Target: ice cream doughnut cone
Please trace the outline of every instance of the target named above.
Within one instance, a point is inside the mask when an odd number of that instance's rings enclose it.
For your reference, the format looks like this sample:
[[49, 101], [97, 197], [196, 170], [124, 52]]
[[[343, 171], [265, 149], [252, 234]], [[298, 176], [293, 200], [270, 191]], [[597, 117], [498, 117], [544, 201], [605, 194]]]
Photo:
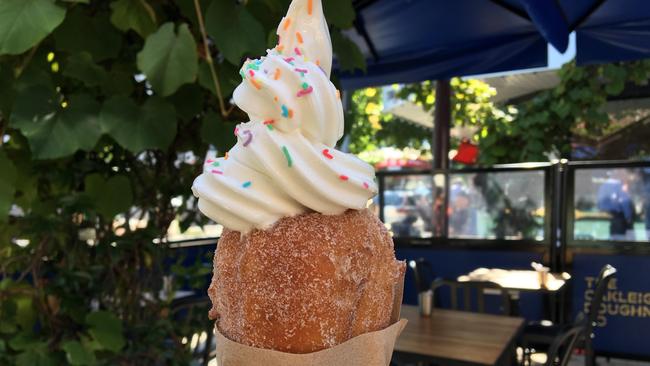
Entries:
[[349, 341], [362, 335], [384, 330], [395, 322], [395, 299], [399, 296], [405, 265], [395, 259], [392, 239], [381, 222], [365, 207], [377, 191], [374, 168], [352, 155], [340, 152], [334, 146], [343, 135], [343, 112], [339, 94], [329, 78], [332, 62], [331, 43], [320, 0], [294, 0], [278, 27], [279, 44], [260, 59], [246, 61], [241, 70], [242, 82], [234, 92], [234, 100], [251, 120], [236, 127], [237, 143], [226, 157], [206, 161], [201, 175], [196, 179], [192, 188], [202, 213], [227, 228], [218, 243], [214, 261], [214, 275], [209, 291], [213, 304], [210, 316], [216, 320], [217, 332], [227, 340], [244, 346], [293, 354], [318, 353]]

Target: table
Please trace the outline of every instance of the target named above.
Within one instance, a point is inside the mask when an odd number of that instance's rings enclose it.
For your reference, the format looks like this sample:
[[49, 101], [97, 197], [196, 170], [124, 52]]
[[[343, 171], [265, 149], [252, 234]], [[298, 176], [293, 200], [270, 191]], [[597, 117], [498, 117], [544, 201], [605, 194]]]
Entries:
[[471, 281], [487, 281], [495, 283], [506, 289], [522, 291], [538, 291], [555, 292], [561, 289], [571, 277], [568, 273], [546, 273], [546, 286], [541, 285], [538, 272], [531, 270], [513, 270], [479, 268], [469, 273], [458, 277], [458, 281], [462, 282]]
[[495, 283], [508, 290], [511, 300], [511, 309], [513, 309], [513, 314], [518, 315], [518, 300], [520, 291], [529, 292], [542, 292], [548, 295], [548, 305], [551, 320], [555, 322], [564, 322], [564, 313], [563, 309], [565, 301], [566, 294], [564, 293], [565, 285], [572, 277], [567, 273], [546, 273], [546, 285], [542, 286], [538, 272], [533, 270], [510, 270], [494, 268], [479, 268], [467, 274], [460, 276], [456, 279], [460, 282], [475, 281], [486, 281]]
[[408, 319], [408, 324], [397, 341], [395, 348], [396, 356], [406, 361], [416, 359], [443, 365], [508, 365], [514, 358], [515, 342], [523, 328], [524, 318], [438, 309], [434, 309], [430, 318], [424, 318], [419, 315], [418, 307], [414, 306], [402, 305], [401, 317]]

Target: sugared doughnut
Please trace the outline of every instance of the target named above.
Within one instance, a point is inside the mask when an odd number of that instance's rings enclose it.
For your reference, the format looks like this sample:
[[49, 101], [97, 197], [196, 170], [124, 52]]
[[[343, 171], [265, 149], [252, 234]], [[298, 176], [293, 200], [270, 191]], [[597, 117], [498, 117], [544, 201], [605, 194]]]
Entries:
[[380, 221], [368, 210], [349, 210], [339, 215], [323, 215], [319, 213], [309, 213], [281, 219], [271, 228], [266, 230], [254, 230], [245, 235], [235, 231], [226, 231], [219, 241], [214, 260], [214, 276], [208, 292], [214, 304], [209, 316], [217, 320], [218, 331], [231, 340], [251, 346], [293, 353], [307, 353], [331, 347], [363, 333], [383, 329], [389, 325], [396, 285], [404, 272], [405, 264], [395, 259], [392, 239]]

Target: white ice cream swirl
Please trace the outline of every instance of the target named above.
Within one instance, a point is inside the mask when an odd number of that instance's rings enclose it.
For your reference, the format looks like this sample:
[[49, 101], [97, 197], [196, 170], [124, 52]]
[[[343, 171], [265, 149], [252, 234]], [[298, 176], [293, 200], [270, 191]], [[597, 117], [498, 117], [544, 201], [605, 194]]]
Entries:
[[260, 59], [246, 61], [241, 70], [243, 81], [234, 92], [234, 99], [237, 105], [249, 115], [251, 121], [238, 125], [235, 131], [238, 141], [226, 157], [206, 161], [203, 172], [195, 181], [192, 190], [199, 199], [199, 208], [204, 214], [227, 228], [245, 233], [254, 228], [266, 229], [280, 218], [312, 210], [325, 214], [339, 214], [348, 209], [362, 209], [377, 191], [373, 168], [354, 156], [333, 149], [343, 133], [343, 113], [339, 94], [329, 79], [332, 58], [331, 43], [320, 0], [293, 0], [287, 15], [278, 26], [279, 45]]

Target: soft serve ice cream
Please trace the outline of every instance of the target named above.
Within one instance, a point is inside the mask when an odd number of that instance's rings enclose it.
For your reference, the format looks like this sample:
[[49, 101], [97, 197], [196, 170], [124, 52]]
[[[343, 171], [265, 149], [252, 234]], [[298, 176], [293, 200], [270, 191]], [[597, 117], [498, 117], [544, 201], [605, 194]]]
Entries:
[[348, 209], [363, 209], [377, 190], [372, 167], [352, 155], [343, 153], [333, 148], [342, 135], [344, 124], [342, 106], [339, 93], [329, 79], [332, 62], [331, 43], [320, 0], [294, 0], [278, 28], [279, 44], [262, 58], [245, 62], [240, 72], [243, 80], [234, 93], [234, 102], [249, 115], [250, 121], [237, 126], [235, 132], [238, 142], [225, 157], [206, 161], [202, 173], [194, 182], [192, 189], [202, 213], [229, 229], [245, 233], [254, 228], [265, 229], [271, 226], [280, 218], [313, 211], [328, 215], [340, 214]]
[[329, 80], [332, 52], [320, 0], [293, 0], [288, 13], [279, 26], [280, 44], [258, 60], [248, 60], [241, 69], [243, 81], [234, 94], [235, 101], [249, 116], [251, 121], [236, 126], [237, 144], [224, 158], [206, 161], [203, 173], [195, 181], [193, 188], [202, 212], [227, 228], [220, 237], [215, 250], [213, 278], [207, 292], [213, 305], [208, 315], [215, 320], [216, 358], [219, 365], [318, 366], [330, 365], [381, 366], [389, 364], [396, 337], [404, 326], [404, 321], [397, 322], [405, 264], [396, 260], [391, 236], [379, 219], [365, 206], [376, 191], [373, 168], [355, 157], [338, 151], [333, 147], [343, 133], [343, 112], [337, 91]]

